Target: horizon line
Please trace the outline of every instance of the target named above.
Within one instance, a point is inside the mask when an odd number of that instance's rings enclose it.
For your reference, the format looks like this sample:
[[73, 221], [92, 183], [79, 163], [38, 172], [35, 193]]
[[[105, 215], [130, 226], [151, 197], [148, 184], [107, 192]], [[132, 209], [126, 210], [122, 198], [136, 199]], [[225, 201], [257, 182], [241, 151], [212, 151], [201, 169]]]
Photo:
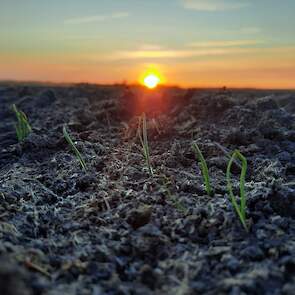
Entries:
[[[138, 82], [130, 82], [122, 80], [123, 81], [117, 82], [108, 83], [92, 82], [83, 81], [77, 82], [63, 82], [59, 81], [41, 80], [29, 80], [7, 79], [0, 79], [0, 85], [5, 83], [24, 84], [34, 84], [42, 86], [51, 85], [61, 86], [72, 85], [76, 85], [85, 84], [99, 86], [109, 86], [107, 87], [116, 86], [122, 86], [139, 87], [137, 86], [146, 87]], [[278, 87], [272, 88], [252, 86], [248, 85], [242, 86], [226, 86], [228, 85], [219, 86], [221, 85], [211, 86], [206, 85], [202, 86], [183, 86], [176, 84], [162, 83], [164, 84], [159, 84], [158, 88], [164, 87], [165, 88], [169, 88], [192, 89], [221, 89], [223, 88], [237, 90], [241, 89], [242, 90], [262, 90], [285, 91], [295, 91], [295, 87], [293, 88]]]

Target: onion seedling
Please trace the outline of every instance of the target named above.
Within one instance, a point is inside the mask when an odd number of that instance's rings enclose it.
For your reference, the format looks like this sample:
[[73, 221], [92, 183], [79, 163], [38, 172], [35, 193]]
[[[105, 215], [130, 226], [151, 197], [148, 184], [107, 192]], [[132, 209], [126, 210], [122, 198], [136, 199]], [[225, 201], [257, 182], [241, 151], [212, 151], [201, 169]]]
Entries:
[[86, 164], [79, 151], [76, 147], [68, 132], [66, 128], [66, 125], [64, 125], [63, 128], [63, 134], [67, 142], [71, 148], [79, 162], [83, 170], [86, 171], [87, 169], [87, 168]]
[[17, 119], [17, 123], [15, 125], [16, 135], [19, 142], [21, 142], [29, 135], [32, 130], [27, 117], [25, 113], [20, 110], [18, 110], [15, 104], [13, 104], [12, 109], [15, 114]]
[[206, 191], [209, 196], [213, 195], [213, 191], [210, 184], [210, 181], [208, 167], [201, 151], [196, 143], [192, 143], [192, 148], [196, 155], [202, 174], [205, 186]]
[[[246, 231], [248, 231], [248, 228], [246, 222], [246, 206], [245, 185], [245, 180], [247, 169], [247, 161], [245, 157], [241, 154], [239, 150], [235, 150], [232, 155], [227, 167], [226, 176], [227, 184], [227, 188], [230, 198], [232, 204], [242, 224]], [[233, 162], [234, 164], [235, 159], [239, 159], [241, 161], [242, 165], [241, 171], [239, 189], [240, 187], [240, 204], [238, 204], [238, 203], [235, 196], [234, 195], [231, 180], [231, 169]]]
[[150, 176], [152, 176], [154, 175], [153, 170], [151, 165], [150, 156], [149, 146], [148, 141], [147, 131], [147, 127], [146, 116], [144, 112], [141, 117], [139, 119], [138, 133], [142, 147], [143, 153], [145, 160]]

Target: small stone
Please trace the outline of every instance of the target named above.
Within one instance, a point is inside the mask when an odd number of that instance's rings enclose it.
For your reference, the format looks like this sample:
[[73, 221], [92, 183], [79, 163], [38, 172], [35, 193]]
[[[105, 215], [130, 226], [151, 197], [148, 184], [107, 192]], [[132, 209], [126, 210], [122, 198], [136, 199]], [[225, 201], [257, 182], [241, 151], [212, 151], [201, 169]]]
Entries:
[[103, 170], [106, 166], [106, 165], [103, 159], [99, 158], [95, 161], [95, 162], [94, 166], [97, 172], [102, 172]]
[[7, 295], [27, 295], [32, 294], [31, 290], [30, 290], [26, 287], [27, 283], [27, 274], [21, 269], [6, 259], [1, 258], [0, 261], [0, 294]]
[[94, 256], [95, 261], [100, 262], [109, 262], [110, 260], [110, 254], [108, 248], [104, 245], [100, 245], [96, 247], [95, 252], [95, 258]]
[[208, 159], [208, 163], [212, 166], [216, 166], [218, 168], [223, 170], [227, 165], [227, 163], [228, 159], [226, 157], [222, 156], [217, 156], [219, 157], [212, 157], [209, 161]]
[[96, 182], [96, 178], [94, 176], [90, 175], [84, 175], [82, 176], [77, 180], [76, 187], [82, 191], [88, 190], [86, 189], [89, 188], [92, 184]]
[[59, 256], [55, 255], [48, 255], [49, 262], [52, 267], [56, 268], [60, 268], [61, 264], [62, 264], [62, 260]]
[[226, 265], [229, 270], [233, 272], [235, 272], [239, 270], [240, 266], [240, 262], [235, 257], [231, 257], [227, 262]]
[[263, 252], [260, 248], [260, 247], [253, 245], [252, 245], [245, 248], [240, 252], [242, 257], [246, 259], [255, 260], [260, 260], [264, 257], [264, 253]]
[[140, 270], [141, 282], [146, 285], [151, 289], [153, 290], [156, 288], [158, 280], [158, 277], [154, 270], [151, 267], [151, 266], [144, 264]]
[[92, 261], [88, 264], [87, 269], [87, 273], [95, 278], [95, 280], [99, 280], [98, 281], [102, 280], [106, 280], [110, 279], [111, 275], [111, 269], [108, 263], [98, 263], [94, 261]]
[[230, 251], [230, 247], [226, 246], [218, 246], [214, 247], [210, 247], [208, 250], [208, 256], [219, 256]]
[[[181, 191], [184, 192], [188, 193], [192, 193], [196, 192], [196, 184], [189, 180], [185, 180], [181, 185]], [[202, 189], [198, 188], [197, 189], [198, 191], [202, 191]]]
[[290, 256], [286, 256], [282, 258], [281, 263], [282, 264], [283, 264], [287, 273], [291, 275], [291, 274], [295, 274], [295, 257]]
[[155, 237], [159, 237], [163, 234], [162, 233], [158, 227], [152, 224], [147, 224], [142, 227], [141, 227], [139, 231], [141, 231], [139, 232], [145, 236]]
[[190, 288], [195, 292], [197, 292], [193, 294], [204, 294], [205, 291], [208, 286], [207, 286], [205, 282], [199, 281], [195, 281], [190, 284]]
[[290, 153], [289, 153], [285, 151], [281, 152], [277, 155], [277, 156], [280, 161], [284, 163], [289, 163], [287, 162], [291, 161], [292, 157], [291, 157]]
[[134, 228], [132, 229], [136, 229], [143, 226], [148, 223], [149, 223], [151, 217], [152, 211], [152, 207], [148, 206], [143, 206], [137, 209], [131, 210], [127, 218], [127, 222]]

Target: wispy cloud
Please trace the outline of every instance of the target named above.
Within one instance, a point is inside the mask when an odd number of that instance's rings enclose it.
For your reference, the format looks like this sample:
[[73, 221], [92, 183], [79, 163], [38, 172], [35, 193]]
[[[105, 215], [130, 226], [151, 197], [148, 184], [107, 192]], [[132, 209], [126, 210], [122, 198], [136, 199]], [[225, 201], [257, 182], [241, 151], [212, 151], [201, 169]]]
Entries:
[[161, 50], [164, 48], [160, 45], [156, 44], [144, 44], [142, 45], [141, 45], [139, 49], [144, 51], [147, 50], [145, 51], [152, 50]]
[[111, 14], [110, 14], [86, 16], [82, 17], [72, 18], [64, 20], [64, 24], [72, 24], [72, 25], [89, 23], [98, 22], [102, 22], [114, 19], [120, 19], [128, 17], [130, 14], [127, 12], [115, 12]]
[[219, 40], [215, 41], [199, 42], [194, 42], [187, 45], [191, 47], [210, 48], [214, 48], [233, 47], [241, 47], [258, 45], [264, 43], [263, 41], [257, 40]]
[[233, 54], [237, 54], [246, 53], [253, 49], [249, 48], [208, 48], [210, 49], [205, 49], [183, 50], [140, 50], [122, 51], [116, 52], [109, 57], [109, 59], [114, 60], [151, 59], [179, 59], [196, 57], [205, 56], [215, 56]]
[[[108, 55], [104, 56], [105, 60], [113, 61], [124, 60], [142, 60], [146, 61], [153, 60], [161, 60], [161, 61], [165, 60], [190, 59], [201, 57], [219, 57], [219, 56], [232, 58], [242, 56], [262, 56], [266, 54], [275, 54], [280, 53], [283, 55], [290, 55], [292, 52], [292, 57], [293, 59], [295, 47], [293, 46], [285, 46], [271, 47], [265, 46], [259, 47], [246, 47], [236, 46], [238, 47], [225, 46], [216, 47], [212, 46], [187, 49], [164, 49], [166, 48], [155, 50], [143, 50], [141, 46], [138, 49], [114, 52]], [[236, 41], [235, 45], [239, 43]], [[228, 45], [229, 44], [224, 43], [224, 45]], [[223, 43], [217, 43], [222, 45]], [[215, 45], [213, 44], [207, 44], [210, 45]]]
[[218, 11], [235, 10], [244, 8], [250, 5], [249, 2], [248, 2], [241, 0], [182, 0], [182, 1], [184, 8], [193, 10], [202, 11]]

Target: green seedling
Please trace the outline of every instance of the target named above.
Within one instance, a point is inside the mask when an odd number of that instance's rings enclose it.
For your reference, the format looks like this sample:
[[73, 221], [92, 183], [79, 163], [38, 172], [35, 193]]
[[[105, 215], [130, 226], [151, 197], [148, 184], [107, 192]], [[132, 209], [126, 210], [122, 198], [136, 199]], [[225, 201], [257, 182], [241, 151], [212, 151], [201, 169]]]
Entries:
[[149, 146], [148, 141], [147, 131], [147, 127], [146, 116], [144, 112], [140, 118], [139, 117], [138, 133], [142, 147], [143, 153], [145, 160], [150, 176], [152, 176], [154, 175], [153, 170], [151, 165], [150, 156]]
[[29, 135], [32, 130], [27, 118], [26, 114], [20, 110], [18, 110], [15, 104], [13, 104], [12, 109], [15, 114], [17, 119], [17, 123], [15, 125], [16, 135], [19, 142], [21, 142]]
[[201, 151], [196, 143], [192, 143], [192, 148], [196, 155], [198, 162], [199, 166], [201, 170], [205, 186], [206, 191], [209, 196], [213, 195], [213, 191], [210, 184], [210, 181], [208, 167]]
[[[242, 224], [246, 231], [248, 231], [248, 228], [246, 222], [246, 206], [245, 185], [245, 178], [247, 170], [247, 161], [245, 157], [237, 150], [235, 150], [232, 155], [227, 167], [226, 176], [227, 184], [227, 188], [230, 198], [232, 204]], [[238, 204], [238, 203], [235, 196], [234, 196], [231, 179], [231, 169], [233, 162], [234, 164], [235, 159], [239, 159], [241, 161], [242, 165], [240, 179], [240, 204]]]
[[67, 142], [71, 148], [78, 160], [83, 170], [86, 171], [87, 169], [86, 164], [79, 151], [76, 147], [67, 130], [65, 124], [63, 127], [63, 134]]

